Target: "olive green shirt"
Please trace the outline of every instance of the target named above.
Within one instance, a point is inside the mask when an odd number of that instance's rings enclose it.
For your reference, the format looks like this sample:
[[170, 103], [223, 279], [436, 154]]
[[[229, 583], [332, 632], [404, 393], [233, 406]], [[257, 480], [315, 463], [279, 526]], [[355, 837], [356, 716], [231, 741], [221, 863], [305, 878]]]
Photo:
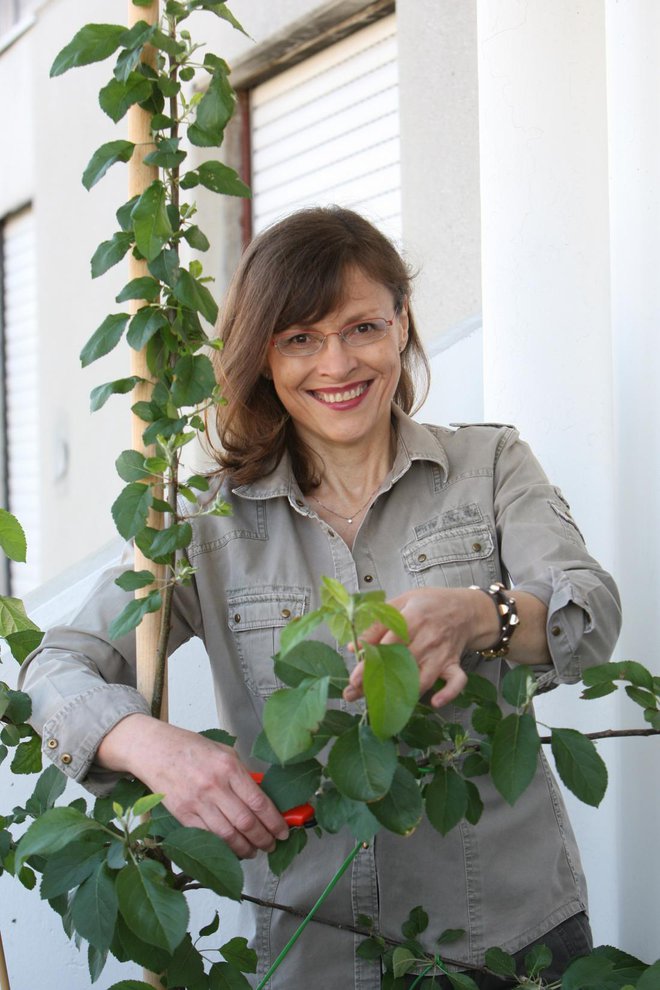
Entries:
[[[320, 577], [331, 575], [353, 592], [382, 588], [390, 598], [413, 588], [485, 586], [497, 579], [539, 598], [548, 606], [547, 630], [552, 667], [536, 669], [544, 685], [578, 680], [584, 667], [608, 661], [618, 635], [621, 607], [613, 580], [588, 553], [566, 503], [513, 427], [471, 424], [454, 430], [420, 425], [394, 409], [399, 442], [393, 468], [358, 530], [352, 551], [303, 497], [285, 458], [270, 475], [253, 484], [225, 491], [233, 515], [200, 517], [193, 522], [194, 538], [187, 554], [196, 571], [191, 587], [177, 589], [173, 613], [172, 648], [197, 635], [206, 645], [216, 689], [220, 725], [238, 736], [237, 749], [248, 764], [253, 740], [260, 730], [263, 700], [279, 686], [272, 661], [281, 628], [291, 619], [319, 606]], [[422, 904], [431, 918], [425, 937], [432, 953], [436, 937], [446, 928], [464, 928], [465, 936], [448, 948], [450, 956], [478, 964], [491, 944], [514, 952], [586, 906], [586, 890], [578, 852], [561, 796], [543, 757], [533, 782], [512, 808], [502, 799], [487, 777], [476, 778], [485, 809], [476, 827], [463, 822], [443, 838], [426, 821], [406, 839], [382, 830], [369, 849], [362, 851], [323, 907], [324, 918], [356, 925], [359, 914], [371, 917], [384, 935], [397, 939], [409, 909]], [[134, 637], [109, 642], [106, 628], [129, 598], [113, 583], [122, 566], [106, 574], [69, 626], [52, 629], [23, 670], [24, 686], [33, 698], [33, 725], [44, 736], [44, 754], [97, 795], [106, 792], [116, 776], [93, 765], [94, 754], [103, 736], [126, 714], [149, 711], [135, 688]], [[316, 985], [379, 990], [380, 963], [360, 959], [355, 952], [363, 937], [313, 924], [270, 982], [271, 990]], [[264, 854], [244, 864], [248, 893], [308, 910], [352, 847], [352, 836], [342, 833], [319, 840], [312, 833], [305, 850], [279, 880], [271, 873]], [[252, 908], [244, 921], [259, 954], [259, 978], [296, 928], [297, 919], [281, 912]], [[485, 661], [472, 652], [462, 662], [497, 684], [507, 669], [505, 661]], [[469, 713], [450, 704], [443, 712], [449, 720], [469, 724]]]

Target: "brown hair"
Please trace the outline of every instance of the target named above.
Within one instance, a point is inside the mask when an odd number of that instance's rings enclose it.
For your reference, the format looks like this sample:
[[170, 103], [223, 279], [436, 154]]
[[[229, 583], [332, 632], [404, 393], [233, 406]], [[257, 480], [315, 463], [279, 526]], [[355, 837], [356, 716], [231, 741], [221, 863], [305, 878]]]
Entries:
[[[288, 448], [299, 485], [304, 492], [318, 484], [318, 463], [310, 449], [299, 439], [271, 381], [263, 375], [272, 335], [296, 324], [311, 324], [321, 319], [341, 304], [347, 267], [357, 267], [370, 279], [390, 289], [398, 313], [410, 295], [412, 274], [392, 243], [368, 221], [351, 210], [335, 207], [302, 209], [277, 223], [256, 237], [246, 249], [230, 286], [218, 326], [223, 348], [217, 355], [216, 371], [227, 404], [217, 410], [217, 431], [222, 448], [212, 451], [222, 470], [236, 484], [249, 484], [272, 471]], [[420, 404], [428, 392], [429, 368], [409, 307], [409, 337], [401, 356], [402, 368], [394, 400], [408, 414]]]

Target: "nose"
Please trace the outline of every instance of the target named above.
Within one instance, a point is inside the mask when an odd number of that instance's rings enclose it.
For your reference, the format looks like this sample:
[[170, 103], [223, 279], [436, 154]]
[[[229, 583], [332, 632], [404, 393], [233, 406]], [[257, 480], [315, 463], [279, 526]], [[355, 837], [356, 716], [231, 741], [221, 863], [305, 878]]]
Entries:
[[358, 356], [353, 348], [346, 344], [339, 333], [334, 332], [326, 335], [323, 346], [317, 357], [319, 372], [337, 380], [345, 378], [348, 373], [358, 365]]

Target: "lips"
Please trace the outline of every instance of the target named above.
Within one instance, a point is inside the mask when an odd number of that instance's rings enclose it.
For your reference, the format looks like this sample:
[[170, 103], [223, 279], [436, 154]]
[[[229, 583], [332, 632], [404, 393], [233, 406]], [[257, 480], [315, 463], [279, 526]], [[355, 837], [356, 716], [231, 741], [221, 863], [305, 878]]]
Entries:
[[334, 391], [326, 390], [320, 391], [312, 390], [311, 393], [315, 398], [324, 403], [332, 405], [349, 401], [358, 398], [365, 393], [368, 388], [370, 383], [366, 382], [362, 382], [350, 388], [339, 391]]

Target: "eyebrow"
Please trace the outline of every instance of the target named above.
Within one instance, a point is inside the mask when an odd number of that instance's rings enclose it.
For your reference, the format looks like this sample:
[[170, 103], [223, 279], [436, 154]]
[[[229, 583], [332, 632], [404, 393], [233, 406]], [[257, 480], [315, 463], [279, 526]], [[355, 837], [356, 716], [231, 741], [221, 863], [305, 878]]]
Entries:
[[[278, 331], [275, 331], [275, 335], [288, 332], [294, 333], [297, 332], [309, 332], [310, 330], [322, 333], [323, 331], [317, 330], [312, 323], [306, 323], [302, 322], [297, 323]], [[374, 312], [352, 317], [342, 324], [341, 330], [352, 325], [361, 323], [370, 319], [384, 319], [384, 317], [376, 315]]]

